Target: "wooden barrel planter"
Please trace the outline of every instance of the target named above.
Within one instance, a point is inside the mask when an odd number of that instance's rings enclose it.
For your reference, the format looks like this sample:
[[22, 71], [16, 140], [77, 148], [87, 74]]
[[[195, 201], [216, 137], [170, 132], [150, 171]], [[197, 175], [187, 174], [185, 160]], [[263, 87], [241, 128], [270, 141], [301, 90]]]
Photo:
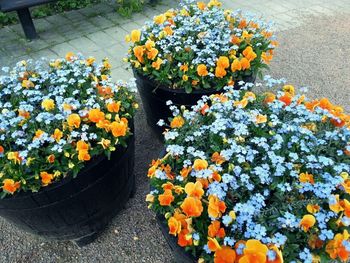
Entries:
[[76, 178], [68, 177], [43, 188], [36, 193], [28, 192], [20, 192], [12, 196], [8, 196], [0, 200], [0, 215], [20, 228], [24, 230], [44, 237], [49, 239], [74, 241], [77, 245], [82, 246], [92, 242], [96, 237], [108, 224], [115, 215], [122, 209], [128, 200], [135, 192], [134, 160], [135, 156], [134, 151], [135, 147], [134, 136], [131, 136], [128, 140], [127, 147], [118, 146], [116, 150], [111, 155], [110, 161], [105, 155], [98, 156], [89, 161]]
[[[135, 70], [133, 70], [137, 85], [138, 90], [142, 101], [143, 107], [146, 113], [147, 123], [155, 133], [160, 140], [162, 140], [162, 133], [164, 132], [164, 128], [157, 125], [157, 122], [162, 118], [166, 123], [169, 117], [172, 117], [172, 113], [166, 103], [170, 99], [173, 105], [180, 107], [182, 104], [188, 108], [196, 104], [201, 97], [205, 95], [209, 96], [213, 94], [221, 93], [221, 90], [211, 89], [204, 89], [194, 90], [190, 93], [186, 93], [185, 89], [171, 89], [154, 81], [147, 76], [141, 75]], [[244, 82], [255, 82], [255, 76], [248, 76], [243, 79]], [[235, 84], [235, 90], [240, 88], [238, 81]]]

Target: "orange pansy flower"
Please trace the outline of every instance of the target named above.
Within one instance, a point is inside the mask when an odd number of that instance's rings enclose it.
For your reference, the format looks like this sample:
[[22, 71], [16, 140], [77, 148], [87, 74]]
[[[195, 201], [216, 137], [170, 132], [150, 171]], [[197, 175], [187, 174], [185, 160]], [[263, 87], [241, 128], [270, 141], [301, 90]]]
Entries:
[[315, 248], [320, 249], [323, 245], [323, 241], [319, 239], [320, 238], [316, 235], [310, 235], [309, 239], [308, 240], [308, 246], [309, 244], [310, 248], [315, 249]]
[[185, 185], [185, 191], [188, 196], [200, 198], [203, 196], [204, 192], [203, 188], [201, 183], [197, 181], [198, 182], [192, 183], [194, 182], [190, 182]]
[[125, 136], [128, 129], [128, 123], [122, 120], [120, 121], [115, 121], [110, 124], [110, 128], [114, 137], [116, 137]]
[[167, 27], [163, 27], [165, 28], [163, 29], [166, 34], [169, 35], [173, 35], [173, 31], [171, 27], [169, 26], [165, 26]]
[[193, 241], [192, 242], [192, 238], [187, 236], [189, 234], [189, 230], [185, 229], [184, 229], [179, 233], [178, 238], [178, 245], [182, 247], [184, 247], [192, 245]]
[[217, 251], [217, 250], [221, 249], [221, 247], [216, 238], [214, 238], [208, 237], [208, 241], [207, 244], [209, 249], [213, 252]]
[[143, 57], [145, 53], [145, 49], [144, 46], [137, 46], [133, 48], [133, 51], [135, 56], [140, 63], [144, 63], [144, 59]]
[[214, 195], [210, 195], [209, 198], [208, 213], [210, 217], [216, 218], [221, 217], [222, 213], [224, 213], [226, 209], [226, 205], [225, 202], [221, 201], [220, 201], [218, 197]]
[[234, 35], [231, 37], [231, 43], [236, 45], [240, 44], [241, 40], [240, 38]]
[[20, 187], [20, 182], [15, 182], [14, 180], [10, 179], [4, 179], [3, 182], [3, 187], [2, 185], [3, 190], [11, 194], [12, 194], [17, 191]]
[[152, 63], [152, 67], [157, 70], [159, 70], [163, 62], [163, 60], [158, 57], [156, 61]]
[[148, 51], [147, 54], [147, 58], [151, 60], [154, 60], [158, 54], [158, 50], [155, 48], [150, 48], [152, 49]]
[[79, 115], [74, 113], [75, 114], [70, 114], [67, 119], [67, 120], [69, 127], [73, 127], [78, 128], [80, 127], [81, 120]]
[[161, 206], [169, 206], [174, 200], [174, 196], [172, 195], [172, 191], [168, 189], [166, 189], [163, 194], [159, 195], [158, 198], [159, 201]]
[[54, 175], [46, 172], [41, 172], [40, 174], [41, 180], [43, 185], [45, 186], [49, 184], [50, 184], [54, 177]]
[[208, 75], [208, 73], [207, 66], [203, 64], [199, 64], [197, 67], [197, 72], [199, 76], [203, 77]]
[[330, 210], [331, 210], [336, 213], [338, 213], [344, 210], [340, 203], [339, 196], [340, 195], [333, 195], [332, 197], [334, 200], [329, 205]]
[[239, 263], [255, 263], [259, 262], [260, 263], [264, 263], [267, 261], [266, 257], [268, 250], [267, 246], [263, 244], [258, 240], [249, 240], [246, 242], [246, 246], [243, 250], [244, 254], [242, 258], [240, 258]]
[[227, 73], [225, 69], [221, 67], [216, 67], [215, 70], [215, 76], [219, 78], [222, 78], [227, 75]]
[[203, 189], [207, 189], [209, 187], [209, 183], [208, 179], [202, 178], [198, 178], [195, 180], [201, 182], [201, 183], [203, 187]]
[[186, 178], [191, 171], [192, 169], [192, 167], [183, 167], [181, 171], [180, 170], [180, 175], [184, 178]]
[[234, 60], [231, 65], [231, 70], [232, 72], [239, 71], [243, 68], [242, 67], [241, 63], [239, 59], [234, 59]]
[[105, 114], [99, 109], [91, 109], [88, 114], [88, 116], [89, 120], [95, 123], [99, 123], [97, 122], [101, 121], [105, 119]]
[[342, 199], [344, 200], [340, 201], [340, 205], [343, 207], [344, 211], [344, 215], [349, 218], [350, 218], [350, 202], [346, 199]]
[[206, 8], [206, 4], [203, 2], [197, 2], [197, 6], [200, 10], [204, 10]]
[[222, 246], [221, 249], [217, 250], [214, 255], [214, 263], [230, 263], [237, 262], [236, 259], [236, 255], [235, 251], [231, 248], [227, 246]]
[[85, 142], [81, 140], [77, 142], [76, 149], [78, 151], [87, 150], [89, 149], [89, 145]]
[[244, 59], [243, 57], [240, 61], [242, 69], [243, 70], [249, 69], [250, 67], [250, 63], [248, 59], [244, 57]]
[[225, 69], [227, 68], [231, 65], [230, 64], [228, 57], [224, 56], [220, 56], [217, 61], [216, 63], [217, 67], [218, 67]]
[[318, 106], [323, 109], [325, 109], [329, 111], [331, 111], [333, 107], [332, 103], [326, 98], [321, 98], [323, 99], [320, 99]]
[[299, 175], [299, 181], [302, 183], [307, 183], [314, 184], [314, 179], [312, 174], [306, 173], [302, 173], [300, 174]]
[[173, 118], [170, 124], [171, 128], [180, 128], [184, 125], [185, 121], [182, 116], [177, 116]]
[[244, 58], [247, 58], [249, 62], [253, 61], [257, 56], [255, 52], [253, 50], [251, 46], [246, 47], [243, 51], [243, 55], [246, 57]]
[[[342, 183], [343, 188], [344, 186], [344, 191], [349, 194], [350, 194], [350, 179], [348, 179], [343, 182], [345, 183]], [[1, 150], [0, 152], [1, 154]]]
[[274, 94], [270, 92], [267, 92], [263, 95], [265, 96], [264, 103], [272, 103], [276, 98], [275, 94]]
[[181, 222], [179, 221], [174, 217], [170, 217], [168, 221], [169, 233], [170, 234], [175, 236], [180, 233], [182, 228], [181, 227]]
[[47, 157], [47, 161], [50, 163], [53, 163], [55, 161], [55, 157], [54, 154], [52, 154]]
[[206, 160], [200, 159], [196, 159], [194, 162], [193, 166], [194, 170], [198, 171], [201, 170], [207, 169], [208, 165], [208, 162]]
[[292, 100], [292, 98], [293, 98], [291, 94], [287, 92], [285, 92], [282, 96], [278, 98], [281, 102], [282, 102], [287, 106], [291, 104]]
[[306, 208], [309, 213], [314, 214], [320, 211], [320, 206], [316, 204], [308, 204]]
[[238, 28], [242, 29], [246, 27], [248, 26], [246, 25], [248, 25], [246, 20], [244, 19], [242, 19], [239, 23]]
[[113, 112], [118, 113], [120, 109], [121, 102], [120, 101], [116, 102], [113, 101], [113, 102], [107, 104], [107, 109], [109, 112]]
[[211, 161], [216, 163], [216, 164], [220, 165], [226, 161], [224, 157], [223, 157], [217, 152], [215, 152], [212, 154]]
[[312, 227], [313, 227], [316, 222], [316, 220], [314, 216], [309, 214], [308, 215], [304, 215], [300, 223], [301, 228], [306, 232]]
[[56, 128], [52, 136], [53, 140], [54, 138], [56, 142], [59, 142], [63, 135], [63, 134], [60, 130]]
[[88, 150], [80, 150], [78, 153], [78, 160], [83, 161], [88, 161], [92, 158], [91, 157], [88, 152]]
[[208, 108], [209, 109], [210, 108], [208, 104], [206, 103], [202, 106], [201, 110], [200, 110], [202, 115], [205, 115]]
[[273, 58], [273, 55], [271, 54], [265, 53], [267, 52], [262, 52], [261, 57], [264, 62], [264, 63], [269, 64]]
[[132, 30], [131, 33], [131, 41], [135, 43], [136, 42], [140, 41], [141, 37], [141, 31], [139, 30]]
[[203, 208], [202, 203], [198, 198], [192, 197], [186, 197], [182, 204], [180, 206], [184, 213], [189, 217], [197, 217], [201, 215], [203, 211]]
[[225, 232], [224, 228], [219, 227], [221, 226], [220, 221], [214, 220], [216, 221], [212, 221], [208, 228], [208, 236], [214, 238], [214, 237], [223, 238], [225, 237]]

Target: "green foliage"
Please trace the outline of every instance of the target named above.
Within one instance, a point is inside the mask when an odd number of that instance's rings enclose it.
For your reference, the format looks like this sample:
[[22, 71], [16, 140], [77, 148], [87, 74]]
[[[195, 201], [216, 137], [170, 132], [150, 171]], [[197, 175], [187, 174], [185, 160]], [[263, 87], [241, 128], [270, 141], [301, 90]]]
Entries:
[[0, 27], [4, 25], [11, 24], [17, 21], [17, 19], [15, 15], [11, 14], [7, 14], [0, 12]]
[[[50, 4], [42, 5], [36, 7], [32, 9], [32, 15], [34, 18], [38, 18], [48, 16], [56, 13], [60, 13], [66, 11], [83, 8], [99, 2], [101, 2], [101, 0], [60, 0]], [[0, 27], [1, 27], [19, 22], [15, 12], [5, 13], [0, 12]]]
[[142, 11], [144, 4], [144, 0], [118, 0], [118, 5], [117, 10], [119, 14], [125, 17], [130, 17], [132, 14], [133, 13]]

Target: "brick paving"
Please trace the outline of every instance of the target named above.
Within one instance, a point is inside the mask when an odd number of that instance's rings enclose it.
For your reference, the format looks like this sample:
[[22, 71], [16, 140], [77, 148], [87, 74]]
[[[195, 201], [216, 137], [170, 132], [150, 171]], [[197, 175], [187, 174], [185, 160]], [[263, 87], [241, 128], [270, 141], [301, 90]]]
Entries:
[[[29, 42], [23, 37], [22, 28], [18, 24], [5, 27], [0, 30], [0, 66], [12, 66], [18, 61], [24, 59], [38, 59], [42, 57], [53, 58], [64, 56], [68, 51], [79, 52], [86, 56], [95, 56], [98, 60], [108, 56], [112, 64], [112, 76], [117, 79], [121, 77], [126, 78], [131, 76], [130, 72], [125, 69], [126, 65], [122, 61], [128, 47], [124, 40], [125, 35], [133, 29], [141, 27], [144, 22], [151, 19], [157, 14], [177, 5], [180, 0], [161, 0], [159, 4], [155, 6], [147, 5], [143, 12], [135, 14], [130, 18], [121, 17], [115, 10], [115, 6], [108, 3], [103, 3], [90, 7], [34, 20], [40, 39]], [[350, 0], [335, 0], [331, 2], [327, 0], [244, 0], [222, 0], [223, 4], [226, 8], [235, 9], [240, 9], [254, 13], [266, 20], [275, 22], [276, 31], [282, 31], [298, 27], [304, 24], [309, 16], [330, 16], [336, 13], [350, 13]]]

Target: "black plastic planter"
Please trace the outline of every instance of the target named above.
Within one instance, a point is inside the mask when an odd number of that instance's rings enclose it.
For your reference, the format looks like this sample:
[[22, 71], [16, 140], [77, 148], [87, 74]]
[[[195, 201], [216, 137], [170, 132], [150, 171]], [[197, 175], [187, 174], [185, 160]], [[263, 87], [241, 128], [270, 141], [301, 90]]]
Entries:
[[193, 256], [187, 252], [186, 252], [184, 248], [183, 248], [177, 244], [177, 238], [169, 234], [169, 229], [166, 222], [164, 216], [158, 215], [156, 217], [158, 225], [159, 225], [162, 232], [168, 244], [173, 252], [175, 262], [180, 263], [193, 263], [197, 262]]
[[[147, 121], [148, 124], [157, 135], [162, 141], [162, 134], [165, 128], [157, 126], [157, 122], [161, 119], [167, 122], [168, 118], [172, 116], [172, 113], [166, 103], [170, 99], [174, 105], [179, 106], [183, 105], [189, 108], [197, 103], [197, 102], [202, 96], [216, 94], [221, 92], [214, 89], [204, 90], [193, 90], [192, 93], [187, 93], [182, 89], [171, 89], [160, 84], [152, 80], [146, 76], [140, 74], [134, 70], [133, 70], [137, 85], [142, 101], [143, 107], [146, 113]], [[243, 79], [246, 82], [254, 82], [256, 77], [249, 76]], [[239, 89], [239, 85], [237, 81], [235, 84], [235, 89]]]
[[49, 239], [62, 240], [71, 240], [82, 246], [92, 242], [101, 231], [107, 226], [110, 221], [124, 206], [127, 201], [135, 192], [135, 179], [133, 171], [134, 165], [134, 136], [131, 136], [126, 147], [119, 146], [109, 160], [103, 155], [97, 157], [88, 162], [85, 168], [80, 172], [76, 178], [68, 177], [49, 186], [42, 188], [38, 193], [22, 192], [5, 198], [0, 201], [0, 215], [24, 230], [44, 237]]

